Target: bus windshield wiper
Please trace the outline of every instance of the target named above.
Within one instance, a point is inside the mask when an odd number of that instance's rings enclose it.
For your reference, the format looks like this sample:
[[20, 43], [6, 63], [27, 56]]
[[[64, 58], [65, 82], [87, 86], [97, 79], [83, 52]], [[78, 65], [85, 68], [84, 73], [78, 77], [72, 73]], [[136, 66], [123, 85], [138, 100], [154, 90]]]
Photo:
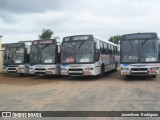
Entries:
[[73, 48], [74, 51], [74, 46], [71, 41], [70, 43], [69, 41], [69, 44], [71, 44]]
[[142, 46], [146, 43], [148, 39], [147, 39], [140, 45]]
[[129, 42], [130, 44], [133, 49], [133, 46], [130, 40]]
[[51, 44], [47, 44], [43, 47], [41, 48], [43, 49], [45, 48], [49, 45]]
[[83, 44], [85, 41], [82, 41], [79, 46], [79, 50], [80, 48]]

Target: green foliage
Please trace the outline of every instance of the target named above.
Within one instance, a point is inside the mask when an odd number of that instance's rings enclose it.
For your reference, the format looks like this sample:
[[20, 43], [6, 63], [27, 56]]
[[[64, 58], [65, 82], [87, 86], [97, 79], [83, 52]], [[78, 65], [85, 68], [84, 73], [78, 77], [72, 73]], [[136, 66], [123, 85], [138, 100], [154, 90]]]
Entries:
[[111, 36], [109, 40], [110, 41], [116, 44], [118, 44], [118, 43], [120, 40], [121, 36], [119, 35], [114, 35], [116, 36]]
[[51, 39], [53, 34], [54, 34], [52, 30], [48, 29], [45, 29], [45, 27], [42, 31], [41, 35], [39, 35], [39, 39], [44, 39], [48, 38]]

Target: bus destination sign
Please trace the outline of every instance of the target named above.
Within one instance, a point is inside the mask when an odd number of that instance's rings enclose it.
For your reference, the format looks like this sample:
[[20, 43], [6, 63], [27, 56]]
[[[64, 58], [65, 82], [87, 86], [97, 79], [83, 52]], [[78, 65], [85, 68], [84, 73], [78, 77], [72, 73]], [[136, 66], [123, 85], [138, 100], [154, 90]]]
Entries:
[[52, 42], [52, 40], [42, 40], [44, 41], [39, 41], [39, 44], [51, 44]]
[[31, 43], [33, 44], [56, 44], [56, 40], [52, 39], [48, 40], [36, 40]]
[[66, 41], [71, 41], [84, 40], [89, 40], [90, 39], [90, 35], [81, 35], [77, 36], [66, 37], [65, 36], [64, 41], [68, 42]]
[[139, 33], [135, 34], [128, 34], [121, 37], [124, 39], [153, 39], [157, 38], [157, 35], [154, 33]]
[[14, 47], [12, 48], [17, 47], [25, 47], [25, 43], [11, 43], [13, 44], [8, 44], [7, 47]]

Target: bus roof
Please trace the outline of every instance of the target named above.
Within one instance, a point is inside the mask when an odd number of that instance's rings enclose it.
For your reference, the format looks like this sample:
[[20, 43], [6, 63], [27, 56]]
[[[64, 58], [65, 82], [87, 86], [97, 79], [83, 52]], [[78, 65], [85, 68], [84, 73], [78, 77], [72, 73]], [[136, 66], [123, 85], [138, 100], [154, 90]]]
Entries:
[[[113, 43], [103, 38], [99, 37], [95, 35], [92, 35], [92, 34], [84, 34], [84, 35], [73, 35], [73, 36], [67, 36], [63, 38], [63, 43], [64, 41], [71, 41], [69, 39], [66, 38], [73, 38], [79, 36], [81, 37], [81, 36], [90, 36], [90, 38], [93, 38], [107, 43], [114, 46], [118, 46], [117, 44]], [[87, 39], [84, 39], [84, 40], [87, 40]], [[80, 39], [83, 40], [83, 39]], [[89, 38], [88, 38], [89, 39]], [[66, 40], [65, 40], [66, 39]]]
[[114, 46], [118, 46], [118, 45], [105, 39], [98, 36], [94, 36], [94, 38], [107, 43]]
[[147, 32], [145, 33], [137, 33], [125, 34], [121, 36], [121, 40], [126, 40], [139, 39], [158, 39], [158, 37], [157, 33], [153, 32]]
[[9, 43], [5, 45], [7, 46], [5, 47], [25, 47], [25, 43]]

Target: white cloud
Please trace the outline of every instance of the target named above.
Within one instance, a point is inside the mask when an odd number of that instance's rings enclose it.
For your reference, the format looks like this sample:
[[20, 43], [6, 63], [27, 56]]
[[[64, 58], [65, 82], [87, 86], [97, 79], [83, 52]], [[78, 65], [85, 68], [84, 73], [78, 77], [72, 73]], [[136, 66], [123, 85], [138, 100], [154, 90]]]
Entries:
[[[35, 12], [33, 8], [32, 11], [21, 13], [17, 12], [17, 13], [9, 11], [1, 11], [0, 24], [1, 28], [0, 30], [0, 34], [4, 36], [3, 38], [3, 42], [16, 42], [21, 40], [36, 39], [38, 38], [38, 34], [40, 34], [43, 28], [48, 28], [54, 31], [55, 36], [60, 36], [61, 38], [65, 36], [79, 34], [95, 34], [107, 38], [114, 35], [119, 34], [123, 34], [137, 32], [155, 32], [159, 33], [160, 23], [159, 25], [160, 17], [159, 9], [160, 7], [160, 1], [156, 0], [152, 1], [153, 0], [140, 0], [142, 1], [136, 0], [132, 1], [128, 0], [114, 0], [110, 1], [102, 0], [64, 0], [63, 4], [56, 8], [56, 10], [49, 5], [49, 8], [43, 11], [37, 12], [38, 7]], [[34, 8], [34, 5], [30, 6]], [[60, 2], [57, 3], [60, 4]], [[42, 5], [39, 6], [42, 7]]]

